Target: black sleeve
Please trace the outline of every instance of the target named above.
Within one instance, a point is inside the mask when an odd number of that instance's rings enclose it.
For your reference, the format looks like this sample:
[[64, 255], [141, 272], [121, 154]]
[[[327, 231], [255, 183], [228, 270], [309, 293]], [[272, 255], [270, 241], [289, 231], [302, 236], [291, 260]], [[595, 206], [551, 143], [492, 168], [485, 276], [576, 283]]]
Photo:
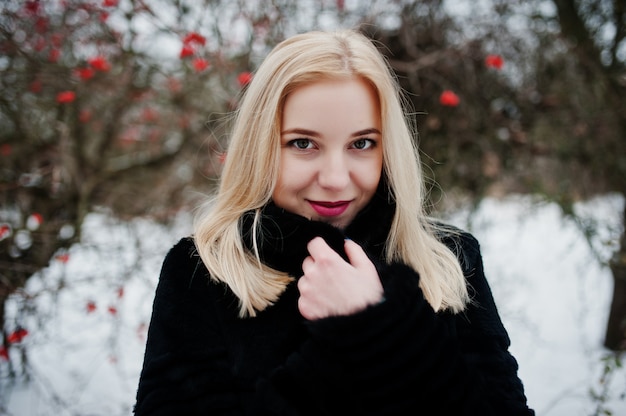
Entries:
[[[282, 391], [276, 389], [266, 377], [260, 377], [256, 384], [243, 381], [233, 373], [229, 349], [231, 342], [227, 337], [234, 336], [241, 342], [240, 338], [232, 333], [242, 329], [224, 328], [230, 321], [221, 319], [214, 303], [218, 297], [220, 303], [234, 301], [233, 307], [237, 308], [236, 299], [231, 298], [227, 289], [208, 283], [205, 269], [196, 254], [192, 240], [183, 238], [167, 255], [164, 261], [156, 290], [143, 363], [134, 409], [135, 416], [221, 415], [254, 416], [299, 416], [308, 414], [320, 416], [314, 409], [331, 404], [336, 396], [331, 397], [326, 394], [337, 370], [323, 372], [325, 376], [332, 375], [323, 385], [324, 393], [315, 398], [314, 388], [320, 385], [312, 375], [323, 367], [332, 368], [333, 357], [324, 355], [319, 349], [309, 347], [314, 344], [306, 340], [303, 345], [304, 355], [314, 363], [314, 369], [306, 368], [299, 352], [291, 354], [273, 373], [279, 373], [284, 368], [296, 375], [298, 381]], [[307, 387], [306, 403], [301, 401], [300, 387]]]
[[518, 365], [514, 357], [509, 353], [510, 339], [500, 317], [489, 285], [485, 275], [479, 244], [473, 236], [465, 233], [460, 245], [463, 255], [463, 263], [471, 299], [471, 303], [463, 314], [458, 315], [456, 321], [457, 334], [464, 360], [474, 373], [478, 383], [480, 396], [488, 404], [493, 414], [521, 415], [535, 414], [528, 410], [522, 382], [517, 375]]
[[169, 252], [164, 261], [155, 295], [151, 320], [147, 340], [143, 366], [139, 382], [134, 411], [135, 415], [178, 415], [207, 414], [208, 408], [221, 415], [239, 414], [236, 409], [238, 389], [229, 369], [225, 344], [215, 319], [211, 319], [211, 306], [207, 301], [208, 280], [205, 275], [196, 272], [200, 260], [195, 253], [193, 242], [189, 239], [183, 239]]
[[284, 400], [286, 409], [291, 402], [310, 404], [301, 414], [342, 414], [336, 406], [344, 406], [343, 414], [386, 415], [399, 415], [431, 409], [442, 415], [523, 416], [535, 414], [527, 406], [522, 384], [517, 375], [517, 363], [508, 351], [509, 340], [499, 317], [483, 272], [478, 243], [470, 236], [464, 236], [461, 248], [474, 303], [462, 314], [436, 313], [424, 298], [419, 285], [419, 276], [409, 266], [394, 264], [378, 268], [385, 291], [385, 301], [354, 315], [328, 318], [309, 322], [310, 339], [262, 385], [265, 398], [274, 396], [275, 401]]

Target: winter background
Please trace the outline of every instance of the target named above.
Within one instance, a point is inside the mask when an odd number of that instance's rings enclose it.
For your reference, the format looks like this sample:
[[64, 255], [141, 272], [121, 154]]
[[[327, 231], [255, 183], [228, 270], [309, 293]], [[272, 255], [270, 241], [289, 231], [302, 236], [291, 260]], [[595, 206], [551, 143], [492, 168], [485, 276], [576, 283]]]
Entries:
[[[474, 209], [458, 209], [446, 216], [449, 222], [471, 231], [480, 240], [487, 274], [503, 320], [512, 340], [511, 351], [517, 358], [530, 405], [541, 416], [568, 416], [605, 414], [626, 415], [626, 370], [614, 366], [602, 344], [612, 291], [611, 274], [606, 264], [616, 246], [623, 225], [620, 218], [624, 203], [622, 196], [609, 195], [576, 205], [576, 218], [564, 217], [558, 206], [528, 197], [512, 196], [502, 199], [485, 199]], [[0, 360], [0, 415], [130, 415], [141, 367], [153, 296], [163, 258], [169, 248], [191, 230], [191, 213], [182, 213], [168, 226], [143, 219], [123, 223], [103, 213], [93, 213], [86, 220], [82, 242], [60, 256], [47, 268], [29, 280], [27, 287], [13, 297], [8, 308], [7, 324], [26, 329], [28, 334], [10, 350], [8, 359]], [[9, 377], [10, 362], [16, 364], [27, 356], [26, 372], [15, 364], [16, 375]]]

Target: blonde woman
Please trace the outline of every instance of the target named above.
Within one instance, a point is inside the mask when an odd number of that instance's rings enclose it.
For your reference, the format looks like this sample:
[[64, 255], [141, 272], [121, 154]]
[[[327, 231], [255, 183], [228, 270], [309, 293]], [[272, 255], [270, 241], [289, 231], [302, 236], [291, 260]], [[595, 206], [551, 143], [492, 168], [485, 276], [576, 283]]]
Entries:
[[530, 415], [515, 359], [508, 353], [509, 339], [501, 322], [484, 274], [478, 243], [471, 235], [430, 220], [425, 215], [422, 174], [411, 130], [404, 113], [400, 90], [388, 66], [373, 44], [354, 30], [334, 32], [313, 32], [294, 36], [278, 45], [257, 70], [237, 112], [219, 188], [207, 211], [198, 217], [193, 236], [181, 240], [166, 256], [157, 288], [135, 408], [135, 415], [223, 414], [234, 415], [393, 415], [422, 414], [432, 409], [440, 415]]

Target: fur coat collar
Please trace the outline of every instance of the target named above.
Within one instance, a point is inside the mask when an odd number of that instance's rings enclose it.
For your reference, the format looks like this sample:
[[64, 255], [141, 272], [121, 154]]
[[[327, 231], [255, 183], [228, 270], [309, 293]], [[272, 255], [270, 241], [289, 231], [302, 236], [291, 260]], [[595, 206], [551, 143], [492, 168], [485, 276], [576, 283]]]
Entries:
[[[256, 236], [260, 257], [263, 263], [275, 269], [297, 277], [302, 275], [301, 264], [308, 255], [306, 244], [316, 236], [320, 236], [338, 253], [347, 260], [343, 246], [345, 239], [351, 239], [359, 244], [375, 263], [383, 260], [384, 249], [395, 211], [395, 204], [381, 185], [369, 203], [344, 230], [320, 221], [312, 221], [304, 217], [287, 211], [277, 206], [272, 201], [261, 209], [259, 222], [260, 236]], [[253, 242], [253, 228], [255, 213], [251, 211], [243, 216], [240, 222], [244, 244], [252, 252]]]

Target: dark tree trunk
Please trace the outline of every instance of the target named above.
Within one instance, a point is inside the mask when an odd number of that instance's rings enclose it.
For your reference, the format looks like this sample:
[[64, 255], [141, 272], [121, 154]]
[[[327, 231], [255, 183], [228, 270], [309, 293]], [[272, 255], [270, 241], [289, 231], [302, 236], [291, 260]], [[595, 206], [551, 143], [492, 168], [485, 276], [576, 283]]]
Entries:
[[622, 351], [626, 350], [626, 208], [625, 206], [623, 218], [625, 226], [620, 241], [620, 247], [611, 261], [610, 266], [612, 272], [614, 284], [613, 296], [611, 304], [604, 343], [607, 348], [616, 351]]
[[[603, 171], [595, 172], [607, 182], [612, 189], [621, 191], [622, 195], [626, 196], [624, 189], [624, 175], [623, 168], [625, 159], [621, 156], [616, 159], [609, 158], [615, 155], [623, 155], [622, 139], [626, 133], [626, 112], [624, 111], [623, 84], [616, 81], [617, 77], [611, 72], [612, 68], [604, 66], [600, 58], [600, 50], [595, 43], [592, 35], [586, 26], [581, 10], [580, 3], [575, 0], [553, 0], [556, 9], [562, 35], [572, 43], [574, 51], [588, 79], [590, 85], [603, 85], [605, 89], [605, 100], [608, 108], [612, 109], [615, 118], [619, 129], [622, 133], [617, 142], [610, 143], [595, 150], [599, 154], [607, 157], [611, 161], [600, 165], [611, 167]], [[608, 348], [615, 351], [626, 351], [626, 206], [623, 213], [623, 219], [625, 228], [620, 239], [620, 246], [610, 263], [610, 267], [614, 283], [613, 297], [611, 303], [604, 344]], [[615, 20], [612, 22], [616, 28], [614, 43], [620, 44], [625, 28], [623, 15], [624, 0], [613, 2]], [[614, 56], [613, 67], [617, 65]]]

